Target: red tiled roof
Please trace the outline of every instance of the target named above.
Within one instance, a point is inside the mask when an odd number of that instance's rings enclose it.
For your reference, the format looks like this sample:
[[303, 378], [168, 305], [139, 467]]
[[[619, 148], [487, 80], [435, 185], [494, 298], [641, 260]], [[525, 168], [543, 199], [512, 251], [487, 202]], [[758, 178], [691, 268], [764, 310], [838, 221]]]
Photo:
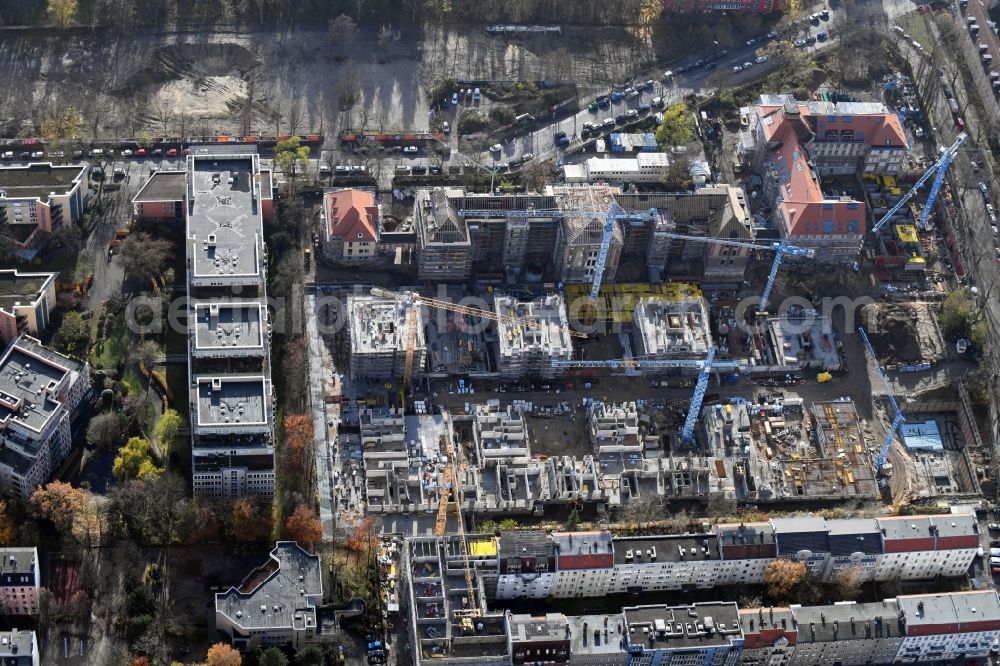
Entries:
[[[795, 130], [785, 118], [783, 106], [770, 105], [757, 107], [766, 141], [774, 146], [769, 152], [768, 159], [778, 179], [777, 187], [782, 198], [780, 207], [785, 225], [785, 236], [807, 235], [824, 236], [852, 235], [866, 232], [866, 204], [860, 201], [826, 199], [811, 166], [807, 150], [800, 142]], [[891, 136], [893, 124], [906, 144], [897, 118], [893, 113], [854, 116], [865, 121], [851, 127], [857, 131], [864, 131], [866, 137], [870, 137], [869, 128], [877, 128], [876, 136]], [[806, 119], [809, 111], [805, 104], [798, 104], [799, 111]]]
[[362, 190], [346, 189], [326, 193], [324, 199], [327, 215], [328, 232], [331, 237], [338, 237], [346, 242], [365, 241], [377, 241], [377, 221], [379, 212], [372, 193]]

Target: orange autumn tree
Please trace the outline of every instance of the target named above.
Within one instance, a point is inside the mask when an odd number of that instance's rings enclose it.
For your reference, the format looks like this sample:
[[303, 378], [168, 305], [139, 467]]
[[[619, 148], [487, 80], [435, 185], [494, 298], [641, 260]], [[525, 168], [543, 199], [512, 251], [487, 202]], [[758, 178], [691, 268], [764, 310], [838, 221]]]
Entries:
[[285, 444], [289, 463], [298, 469], [304, 469], [304, 463], [309, 457], [309, 453], [312, 448], [314, 436], [314, 430], [311, 417], [301, 414], [294, 414], [284, 417]]
[[14, 529], [12, 521], [8, 513], [7, 501], [0, 500], [0, 546], [5, 546], [10, 544], [14, 537]]
[[315, 512], [305, 504], [299, 504], [286, 522], [285, 530], [288, 537], [311, 550], [314, 545], [322, 539], [322, 524]]
[[240, 498], [234, 502], [232, 518], [232, 536], [239, 541], [260, 541], [268, 538], [271, 532], [271, 520], [270, 513], [265, 509], [260, 508], [247, 498]]
[[216, 643], [209, 648], [207, 656], [207, 666], [242, 666], [242, 655], [235, 648], [223, 643]]
[[59, 530], [66, 530], [71, 527], [75, 519], [86, 507], [87, 495], [85, 491], [72, 487], [69, 483], [54, 481], [45, 486], [36, 488], [29, 501], [29, 512], [32, 517], [50, 520]]

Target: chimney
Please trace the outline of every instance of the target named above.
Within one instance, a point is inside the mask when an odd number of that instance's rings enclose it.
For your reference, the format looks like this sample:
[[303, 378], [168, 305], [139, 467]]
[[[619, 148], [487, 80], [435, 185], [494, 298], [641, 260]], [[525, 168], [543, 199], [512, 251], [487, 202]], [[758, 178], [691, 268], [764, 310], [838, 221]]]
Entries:
[[[793, 130], [801, 144], [807, 143], [814, 137], [814, 133], [802, 116], [798, 106], [795, 102], [783, 105], [783, 114], [786, 121]], [[801, 156], [805, 159], [805, 154]]]

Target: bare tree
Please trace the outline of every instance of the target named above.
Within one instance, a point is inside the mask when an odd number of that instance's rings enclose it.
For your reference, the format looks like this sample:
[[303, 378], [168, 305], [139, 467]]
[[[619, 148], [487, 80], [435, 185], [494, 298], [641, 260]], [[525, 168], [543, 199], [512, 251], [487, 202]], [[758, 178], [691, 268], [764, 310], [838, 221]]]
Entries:
[[302, 126], [303, 118], [303, 110], [299, 100], [294, 100], [289, 104], [286, 115], [289, 135], [294, 135], [298, 134]]
[[355, 20], [359, 25], [361, 21], [361, 14], [364, 8], [368, 3], [369, 0], [352, 0], [352, 4], [354, 8], [355, 12]]
[[393, 25], [388, 23], [382, 25], [377, 33], [377, 37], [379, 45], [384, 47], [390, 44], [399, 42], [402, 33], [398, 30], [393, 29]]
[[278, 136], [281, 134], [280, 130], [280, 126], [283, 119], [284, 119], [284, 115], [280, 107], [276, 107], [272, 109], [269, 115], [269, 120], [274, 123], [275, 135]]

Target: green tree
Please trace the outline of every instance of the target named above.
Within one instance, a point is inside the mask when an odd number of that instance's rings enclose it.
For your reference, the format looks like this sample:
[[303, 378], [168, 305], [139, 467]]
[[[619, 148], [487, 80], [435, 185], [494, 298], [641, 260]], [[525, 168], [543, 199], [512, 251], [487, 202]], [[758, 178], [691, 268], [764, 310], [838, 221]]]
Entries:
[[575, 531], [578, 527], [580, 522], [579, 513], [577, 509], [573, 508], [570, 513], [564, 525], [565, 531]]
[[134, 479], [157, 479], [165, 470], [156, 466], [151, 457], [151, 445], [149, 441], [140, 437], [132, 437], [119, 451], [113, 462], [113, 474], [122, 482]]
[[310, 151], [309, 147], [300, 145], [301, 139], [296, 135], [287, 140], [279, 141], [275, 148], [275, 161], [283, 174], [291, 179], [293, 192], [296, 177], [298, 172], [307, 168]]
[[258, 661], [259, 666], [288, 666], [288, 660], [284, 653], [277, 647], [271, 647], [261, 652]]
[[67, 312], [63, 317], [56, 339], [57, 348], [64, 353], [77, 356], [84, 356], [89, 342], [89, 324], [79, 312]]
[[296, 652], [295, 659], [296, 666], [324, 666], [325, 660], [322, 649], [316, 643], [311, 643], [306, 645], [301, 649]]
[[507, 532], [515, 530], [518, 528], [518, 523], [515, 519], [511, 518], [506, 518], [501, 520], [499, 524], [499, 529], [503, 532]]
[[972, 312], [970, 293], [966, 288], [957, 288], [949, 293], [942, 304], [939, 319], [942, 335], [949, 340], [968, 336], [970, 319]]
[[171, 409], [167, 409], [163, 414], [156, 426], [155, 431], [155, 436], [158, 448], [163, 458], [166, 459], [169, 455], [175, 444], [179, 431], [183, 424], [183, 420], [180, 414], [175, 410]]
[[694, 132], [692, 115], [685, 104], [681, 102], [676, 102], [663, 111], [663, 120], [656, 132], [656, 139], [658, 143], [667, 146], [683, 146], [694, 140]]
[[77, 0], [48, 0], [47, 13], [50, 21], [56, 26], [64, 29], [72, 25], [76, 18], [78, 6]]

